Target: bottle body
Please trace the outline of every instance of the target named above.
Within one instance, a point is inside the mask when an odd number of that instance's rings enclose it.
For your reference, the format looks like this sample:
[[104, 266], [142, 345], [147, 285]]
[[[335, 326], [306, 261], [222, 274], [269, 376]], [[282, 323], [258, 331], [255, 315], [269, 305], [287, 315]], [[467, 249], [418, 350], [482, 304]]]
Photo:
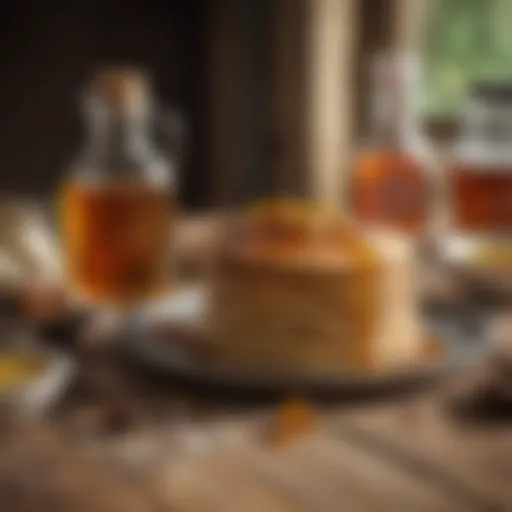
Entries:
[[460, 161], [454, 165], [451, 171], [451, 185], [453, 204], [454, 227], [457, 231], [469, 233], [500, 231], [512, 230], [512, 161], [509, 167], [482, 166], [471, 162]]
[[127, 76], [115, 75], [107, 98], [98, 91], [93, 91], [94, 103], [88, 107], [91, 128], [86, 148], [65, 179], [60, 191], [60, 214], [69, 291], [77, 300], [95, 304], [136, 305], [155, 298], [168, 290], [172, 276], [172, 231], [175, 215], [176, 198], [168, 164], [153, 149], [147, 137], [147, 108], [131, 100], [120, 109], [115, 110], [112, 101], [125, 92]]
[[352, 188], [354, 209], [357, 217], [362, 223], [391, 228], [410, 234], [421, 232], [425, 227], [427, 222], [428, 208], [427, 185], [423, 168], [407, 153], [391, 147], [387, 148], [377, 148], [366, 149], [358, 157], [355, 164]]
[[375, 57], [371, 67], [371, 104], [367, 143], [358, 153], [354, 164], [352, 180], [352, 197], [354, 214], [358, 220], [365, 224], [383, 226], [407, 233], [419, 233], [426, 227], [428, 215], [428, 179], [425, 167], [418, 157], [413, 154], [411, 147], [420, 141], [408, 101], [413, 83], [414, 62], [405, 56], [396, 54], [385, 54]]
[[69, 284], [72, 293], [82, 299], [93, 302], [133, 303], [156, 297], [168, 289], [170, 282], [170, 263], [174, 201], [172, 190], [168, 188], [155, 189], [145, 184], [115, 184], [96, 186], [71, 181], [63, 186], [61, 201], [64, 236], [66, 243], [66, 259]]

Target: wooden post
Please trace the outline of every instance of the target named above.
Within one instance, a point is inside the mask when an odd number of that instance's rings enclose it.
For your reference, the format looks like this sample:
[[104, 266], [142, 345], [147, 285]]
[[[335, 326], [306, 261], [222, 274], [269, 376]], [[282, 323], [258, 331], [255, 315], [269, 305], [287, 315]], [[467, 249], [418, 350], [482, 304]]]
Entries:
[[395, 46], [400, 50], [405, 52], [420, 53], [422, 45], [425, 27], [429, 14], [437, 3], [437, 0], [394, 0], [395, 21], [394, 26], [395, 27], [393, 37]]
[[339, 203], [344, 194], [343, 186], [350, 171], [351, 154], [353, 145], [353, 86], [355, 82], [353, 75], [353, 60], [355, 48], [356, 14], [356, 0], [308, 0], [309, 20], [307, 62], [308, 92], [307, 96], [308, 112], [308, 181], [311, 194], [315, 199], [327, 203]]

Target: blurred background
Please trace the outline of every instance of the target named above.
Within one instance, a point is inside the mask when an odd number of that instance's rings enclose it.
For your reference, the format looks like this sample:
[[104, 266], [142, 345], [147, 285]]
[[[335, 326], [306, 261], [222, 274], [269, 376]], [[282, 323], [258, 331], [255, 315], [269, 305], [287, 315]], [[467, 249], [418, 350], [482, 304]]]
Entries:
[[415, 104], [417, 119], [438, 130], [453, 122], [463, 109], [467, 87], [473, 80], [485, 77], [509, 77], [512, 64], [512, 36], [508, 26], [512, 16], [512, 4], [506, 0], [336, 0], [317, 2], [310, 0], [146, 0], [87, 0], [42, 2], [21, 0], [6, 4], [0, 32], [1, 73], [0, 104], [2, 119], [0, 126], [0, 188], [3, 194], [51, 193], [83, 139], [78, 98], [83, 85], [96, 65], [122, 61], [144, 67], [155, 77], [157, 96], [164, 105], [177, 108], [185, 117], [189, 130], [189, 149], [181, 181], [182, 203], [191, 210], [236, 203], [277, 190], [302, 192], [324, 186], [349, 167], [349, 154], [364, 129], [369, 92], [367, 73], [368, 57], [377, 51], [392, 47], [413, 51], [421, 61], [422, 69]]
[[[146, 496], [138, 509], [128, 490], [140, 491], [137, 481], [182, 510], [306, 510], [339, 511], [342, 502], [351, 510], [512, 510], [510, 429], [469, 432], [471, 418], [509, 420], [512, 416], [511, 370], [512, 224], [512, 0], [18, 0], [4, 5], [0, 25], [0, 324], [7, 355], [0, 353], [0, 396], [10, 394], [9, 381], [31, 382], [27, 410], [45, 401], [50, 437], [14, 425], [12, 439], [0, 409], [0, 496], [35, 496], [38, 511], [47, 472], [74, 498], [75, 460], [55, 465], [61, 454], [74, 454], [61, 440], [111, 459], [129, 477], [118, 493], [127, 503], [118, 510], [149, 510]], [[373, 399], [388, 392], [377, 366], [365, 365], [363, 373], [379, 392], [365, 396], [366, 380], [341, 372], [341, 397], [362, 407], [319, 407], [280, 390], [277, 411], [242, 396], [226, 407], [222, 379], [243, 374], [230, 357], [215, 368], [215, 352], [225, 348], [197, 329], [217, 296], [207, 292], [230, 280], [223, 249], [237, 249], [238, 231], [222, 245], [231, 216], [217, 215], [253, 200], [276, 195], [306, 196], [351, 210], [356, 221], [385, 227], [393, 256], [382, 258], [387, 294], [379, 307], [358, 307], [381, 288], [366, 285], [366, 271], [347, 287], [332, 281], [351, 322], [374, 324], [390, 353], [422, 347], [410, 375], [437, 374], [438, 365], [463, 384], [419, 396], [405, 378], [405, 397], [380, 408]], [[97, 68], [121, 64], [144, 69], [153, 77], [159, 120], [180, 119], [185, 133], [183, 154], [166, 129], [150, 134], [170, 163], [178, 163], [179, 216], [174, 211], [174, 183], [161, 180], [162, 161], [145, 146], [146, 92], [142, 76], [96, 82], [84, 113], [84, 88]], [[282, 220], [269, 214], [269, 240], [298, 242], [311, 251], [316, 276], [316, 256], [338, 256], [338, 224], [285, 201]], [[291, 303], [280, 316], [322, 343], [324, 312], [338, 320], [342, 310], [330, 307], [331, 285], [320, 273], [329, 300], [315, 300], [316, 286], [299, 286], [275, 304]], [[245, 280], [242, 271], [239, 291], [218, 302], [226, 311], [247, 310], [247, 326], [265, 324], [265, 315], [247, 306], [257, 280]], [[267, 436], [286, 439], [310, 430], [315, 434], [295, 451], [268, 450]], [[39, 202], [62, 210], [64, 252]], [[110, 480], [93, 466], [84, 470], [96, 478], [83, 495], [108, 495]], [[171, 295], [156, 321], [136, 307], [164, 292]], [[315, 340], [303, 367], [331, 358]], [[33, 366], [19, 366], [18, 344], [31, 356], [48, 346]], [[340, 236], [340, 261], [349, 262], [351, 237]], [[256, 304], [280, 292], [263, 282]], [[42, 386], [36, 378], [46, 370], [61, 381]], [[57, 189], [70, 171], [89, 173], [86, 178], [71, 177], [60, 195]], [[369, 68], [381, 55], [409, 58]], [[282, 492], [295, 506], [268, 505]], [[254, 232], [249, 224], [247, 250], [260, 235], [258, 220]], [[393, 230], [406, 232], [405, 245], [393, 245]], [[49, 367], [55, 347], [64, 366]], [[92, 300], [74, 303], [73, 288]], [[309, 265], [289, 265], [308, 278]], [[474, 357], [475, 375], [461, 371]], [[417, 325], [420, 311], [426, 330], [406, 330]], [[91, 159], [74, 160], [86, 146]], [[264, 371], [255, 381], [273, 385]], [[261, 236], [266, 244], [265, 204]], [[85, 117], [98, 133], [87, 133]], [[31, 479], [33, 494], [21, 487]], [[85, 504], [80, 510], [107, 510]], [[373, 322], [373, 311], [387, 322]], [[309, 386], [309, 373], [298, 391]], [[244, 266], [252, 276], [251, 257]], [[221, 394], [212, 391], [219, 379]]]

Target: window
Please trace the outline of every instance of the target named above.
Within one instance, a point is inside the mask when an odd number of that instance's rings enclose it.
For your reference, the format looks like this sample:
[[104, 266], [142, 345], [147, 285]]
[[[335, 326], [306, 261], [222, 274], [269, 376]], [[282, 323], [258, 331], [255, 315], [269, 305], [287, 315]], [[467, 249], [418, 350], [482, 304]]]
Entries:
[[424, 46], [424, 84], [421, 100], [420, 110], [425, 114], [433, 116], [452, 116], [457, 114], [463, 106], [467, 88], [475, 79], [512, 79], [512, 2], [508, 0], [435, 0], [428, 15]]

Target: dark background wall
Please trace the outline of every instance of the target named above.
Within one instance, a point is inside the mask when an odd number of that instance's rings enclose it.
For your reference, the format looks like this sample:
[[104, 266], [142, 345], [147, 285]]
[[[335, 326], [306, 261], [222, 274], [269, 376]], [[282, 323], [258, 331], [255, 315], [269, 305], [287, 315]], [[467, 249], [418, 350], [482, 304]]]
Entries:
[[192, 206], [203, 203], [207, 198], [204, 155], [205, 133], [205, 64], [208, 32], [206, 0], [172, 1], [142, 0], [60, 0], [54, 1], [18, 0], [4, 7], [0, 25], [0, 187], [1, 193], [48, 193], [54, 190], [68, 163], [78, 149], [83, 137], [79, 106], [79, 93], [91, 70], [98, 64], [120, 61], [140, 65], [150, 71], [155, 78], [158, 95], [162, 103], [177, 106], [186, 113], [191, 129], [192, 150], [182, 177], [182, 191], [185, 202]]
[[[283, 110], [271, 92], [281, 88], [285, 99], [301, 90], [303, 76], [282, 59], [296, 60], [301, 51], [301, 39], [280, 53], [280, 46], [290, 44], [274, 34], [280, 6], [288, 3], [280, 0], [18, 0], [4, 5], [0, 25], [0, 193], [51, 194], [84, 139], [79, 102], [80, 91], [95, 66], [118, 61], [142, 66], [154, 75], [158, 97], [164, 105], [176, 105], [186, 116], [190, 129], [188, 158], [181, 172], [181, 201], [189, 209], [206, 208], [216, 201], [218, 183], [228, 180], [228, 203], [239, 203], [271, 193], [276, 189], [275, 166], [279, 159], [279, 142], [272, 130], [272, 119]], [[390, 0], [362, 0], [358, 2], [360, 26], [354, 74], [357, 108], [356, 136], [360, 136], [365, 129], [368, 56], [389, 43], [392, 13]], [[286, 31], [303, 22], [287, 15], [278, 25], [277, 31]], [[218, 164], [212, 154], [216, 144], [222, 146], [223, 157]], [[219, 53], [214, 50], [217, 42], [229, 46]], [[294, 178], [300, 171], [298, 164], [289, 169]], [[211, 84], [215, 73], [222, 78], [216, 86]], [[285, 124], [286, 131], [299, 129]], [[226, 39], [226, 31], [235, 34]]]

